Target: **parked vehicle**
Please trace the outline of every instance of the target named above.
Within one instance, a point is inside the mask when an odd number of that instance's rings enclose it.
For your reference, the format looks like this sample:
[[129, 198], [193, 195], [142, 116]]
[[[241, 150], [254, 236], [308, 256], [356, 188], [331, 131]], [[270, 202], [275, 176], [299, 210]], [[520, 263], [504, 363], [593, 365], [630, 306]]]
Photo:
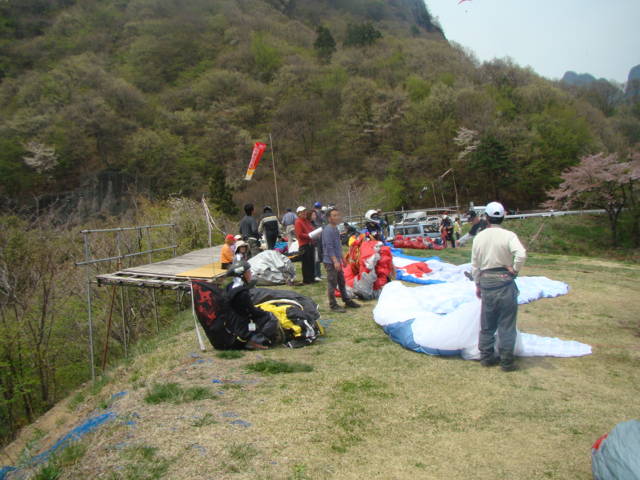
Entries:
[[400, 235], [404, 237], [412, 238], [423, 237], [438, 238], [440, 235], [438, 228], [440, 219], [437, 217], [430, 217], [433, 218], [437, 218], [438, 222], [436, 225], [432, 222], [424, 221], [419, 223], [409, 224], [403, 224], [401, 223], [390, 226], [390, 238]]

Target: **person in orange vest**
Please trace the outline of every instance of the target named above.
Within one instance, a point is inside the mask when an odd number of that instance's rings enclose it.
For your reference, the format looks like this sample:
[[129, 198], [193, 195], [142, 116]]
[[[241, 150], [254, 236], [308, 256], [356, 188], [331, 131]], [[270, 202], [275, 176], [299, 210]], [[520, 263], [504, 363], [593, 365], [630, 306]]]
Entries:
[[222, 248], [220, 256], [221, 269], [227, 270], [234, 260], [234, 251], [233, 246], [235, 243], [235, 237], [230, 234], [225, 237], [225, 242]]

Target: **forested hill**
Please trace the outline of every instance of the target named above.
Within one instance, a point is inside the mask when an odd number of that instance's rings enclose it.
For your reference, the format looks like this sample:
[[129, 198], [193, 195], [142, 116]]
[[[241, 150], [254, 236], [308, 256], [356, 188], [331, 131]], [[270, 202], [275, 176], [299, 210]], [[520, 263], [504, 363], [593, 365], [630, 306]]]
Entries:
[[[422, 206], [431, 202], [434, 187], [452, 203], [455, 177], [461, 201], [499, 198], [514, 208], [535, 206], [558, 180], [558, 174], [585, 153], [626, 149], [640, 140], [640, 107], [605, 88], [586, 90], [552, 83], [503, 59], [481, 65], [467, 50], [447, 42], [443, 32], [421, 0], [7, 0], [0, 2], [0, 193], [2, 209], [30, 205], [35, 197], [47, 202], [67, 194], [75, 206], [73, 194], [102, 178], [119, 193], [141, 193], [163, 198], [172, 195], [200, 196], [223, 179], [235, 190], [235, 201], [273, 202], [269, 168], [262, 168], [248, 187], [242, 180], [253, 142], [273, 136], [284, 202], [315, 197], [336, 200], [348, 188], [374, 197], [383, 208]], [[450, 167], [453, 173], [437, 180]]]

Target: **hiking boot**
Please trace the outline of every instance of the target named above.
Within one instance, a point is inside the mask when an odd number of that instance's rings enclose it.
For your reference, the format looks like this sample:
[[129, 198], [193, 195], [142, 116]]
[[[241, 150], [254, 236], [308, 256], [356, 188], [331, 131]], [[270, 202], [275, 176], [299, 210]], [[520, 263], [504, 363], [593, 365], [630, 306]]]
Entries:
[[346, 301], [345, 302], [345, 306], [348, 308], [356, 309], [361, 307], [361, 305], [356, 302], [352, 300], [348, 300]]
[[480, 364], [484, 367], [490, 367], [497, 366], [500, 362], [500, 361], [499, 357], [493, 356], [481, 359]]
[[337, 305], [334, 305], [330, 306], [330, 310], [334, 312], [340, 313], [344, 313], [346, 312], [345, 308], [342, 307], [336, 304]]
[[502, 363], [501, 366], [501, 370], [504, 372], [512, 372], [518, 370], [518, 368], [515, 363]]

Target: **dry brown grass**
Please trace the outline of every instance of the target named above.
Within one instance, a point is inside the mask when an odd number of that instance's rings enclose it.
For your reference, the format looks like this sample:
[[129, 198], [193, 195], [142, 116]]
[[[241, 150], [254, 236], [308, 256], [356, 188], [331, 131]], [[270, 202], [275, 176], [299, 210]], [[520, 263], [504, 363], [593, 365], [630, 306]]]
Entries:
[[[521, 371], [505, 374], [497, 369], [484, 369], [474, 362], [415, 354], [391, 342], [372, 320], [373, 301], [355, 313], [329, 315], [322, 285], [303, 289], [320, 303], [326, 317], [335, 319], [322, 342], [304, 349], [248, 352], [240, 359], [219, 359], [212, 350], [202, 354], [204, 363], [188, 356], [197, 349], [192, 330], [163, 341], [158, 348], [117, 371], [105, 392], [130, 391], [113, 406], [121, 416], [140, 415], [133, 427], [118, 420], [92, 437], [85, 457], [62, 478], [125, 478], [133, 457], [124, 453], [133, 446], [157, 447], [156, 458], [169, 465], [164, 479], [441, 479], [458, 478], [483, 479], [590, 478], [590, 445], [619, 422], [639, 416], [640, 376], [640, 351], [637, 327], [640, 316], [639, 267], [581, 258], [535, 255], [523, 274], [544, 275], [570, 283], [572, 291], [566, 297], [539, 301], [520, 309], [519, 327], [524, 331], [582, 341], [595, 346], [593, 356], [573, 359], [536, 358], [520, 360]], [[216, 398], [184, 404], [146, 405], [143, 400], [149, 386], [161, 382], [176, 382], [186, 387], [203, 386], [218, 392]], [[312, 364], [314, 371], [281, 375], [248, 374], [245, 365], [265, 359]], [[84, 415], [92, 405], [90, 399], [75, 414]], [[459, 261], [469, 252], [444, 253]], [[247, 427], [232, 422], [239, 420], [252, 424]], [[226, 382], [213, 384], [212, 379]]]

